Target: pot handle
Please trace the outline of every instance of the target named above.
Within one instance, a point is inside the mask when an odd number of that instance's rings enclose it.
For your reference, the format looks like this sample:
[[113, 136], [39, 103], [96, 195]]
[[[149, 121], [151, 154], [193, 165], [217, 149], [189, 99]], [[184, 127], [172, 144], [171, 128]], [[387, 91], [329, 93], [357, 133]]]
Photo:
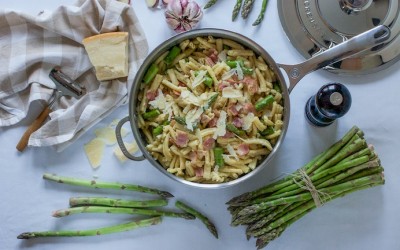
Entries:
[[121, 131], [122, 126], [127, 122], [130, 121], [130, 117], [128, 116], [119, 121], [115, 129], [116, 137], [118, 144], [123, 154], [128, 158], [135, 161], [141, 161], [145, 159], [145, 158], [143, 155], [138, 157], [131, 154], [129, 152], [125, 146], [125, 145], [122, 138]]
[[288, 89], [289, 93], [302, 78], [307, 74], [349, 57], [383, 43], [389, 39], [391, 33], [389, 27], [380, 24], [379, 26], [364, 32], [352, 38], [322, 52], [299, 64], [293, 65], [278, 64], [278, 66], [286, 71], [290, 82]]

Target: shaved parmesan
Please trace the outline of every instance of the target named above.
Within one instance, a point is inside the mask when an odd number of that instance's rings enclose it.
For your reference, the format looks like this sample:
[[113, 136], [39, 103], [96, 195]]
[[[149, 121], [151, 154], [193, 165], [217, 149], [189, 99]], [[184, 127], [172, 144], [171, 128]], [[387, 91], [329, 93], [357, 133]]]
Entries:
[[92, 168], [96, 169], [101, 165], [101, 161], [104, 153], [105, 143], [104, 139], [96, 138], [84, 145], [84, 150], [87, 157]]
[[199, 72], [198, 70], [198, 75], [195, 77], [192, 83], [192, 89], [196, 88], [199, 85], [206, 79], [204, 78], [207, 73], [208, 72], [204, 70], [200, 70]]
[[236, 70], [234, 69], [230, 69], [230, 70], [223, 74], [221, 77], [222, 80], [226, 80], [231, 78], [232, 76], [236, 74]]
[[214, 139], [217, 139], [218, 136], [224, 136], [226, 133], [226, 123], [227, 113], [225, 111], [221, 111], [220, 114], [220, 116], [217, 121], [217, 128], [213, 136]]
[[236, 152], [233, 147], [229, 144], [227, 144], [227, 149], [230, 155], [231, 156], [232, 156], [237, 160], [239, 160], [239, 158], [237, 154], [236, 153]]
[[191, 91], [185, 90], [181, 92], [180, 98], [185, 102], [188, 104], [192, 104], [196, 106], [201, 106], [202, 102], [202, 100], [196, 96], [191, 92]]
[[218, 57], [219, 61], [223, 62], [227, 60], [227, 54], [225, 50], [221, 51], [218, 55]]
[[167, 105], [167, 101], [164, 95], [160, 89], [158, 90], [158, 94], [154, 100], [149, 102], [149, 104], [153, 107], [157, 109], [164, 110], [166, 109]]
[[[119, 146], [118, 146], [114, 148], [114, 154], [118, 159], [121, 163], [123, 163], [128, 159], [122, 152], [122, 151]], [[139, 149], [137, 144], [134, 140], [133, 142], [129, 143], [126, 142], [125, 144], [127, 151], [131, 154], [132, 154], [136, 153]]]
[[234, 88], [232, 87], [226, 87], [222, 89], [222, 97], [229, 98], [239, 98], [243, 97], [242, 91]]
[[250, 129], [255, 118], [255, 117], [253, 113], [249, 113], [244, 117], [243, 118], [243, 124], [242, 128], [245, 130], [246, 130]]
[[201, 108], [197, 108], [199, 109], [193, 109], [188, 112], [185, 118], [186, 126], [190, 131], [194, 131], [193, 124], [197, 123], [200, 118], [201, 114], [203, 113], [203, 109]]
[[236, 62], [236, 69], [235, 67], [236, 73], [237, 75], [239, 80], [242, 80], [244, 77], [243, 71], [239, 63], [240, 62]]
[[164, 96], [164, 95], [160, 89], [158, 91], [158, 94], [154, 100], [149, 102], [149, 104], [153, 107], [162, 111], [163, 113], [168, 115], [168, 118], [169, 122], [172, 116], [172, 105], [174, 104], [173, 100], [169, 100], [166, 98], [171, 96]]
[[[102, 139], [105, 141], [106, 145], [114, 145], [117, 141], [115, 133], [114, 128], [110, 127], [102, 127], [104, 128], [99, 128], [94, 131], [95, 134], [97, 138]], [[126, 129], [122, 127], [121, 130], [121, 136], [124, 137], [130, 132]]]

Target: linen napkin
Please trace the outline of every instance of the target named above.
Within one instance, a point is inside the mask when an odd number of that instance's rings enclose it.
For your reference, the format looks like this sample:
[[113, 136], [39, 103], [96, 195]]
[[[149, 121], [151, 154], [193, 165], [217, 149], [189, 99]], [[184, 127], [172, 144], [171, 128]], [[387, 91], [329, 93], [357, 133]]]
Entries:
[[[148, 46], [146, 38], [132, 6], [113, 0], [78, 0], [75, 5], [67, 6], [61, 6], [53, 11], [42, 11], [37, 15], [31, 15], [7, 9], [0, 9], [0, 126], [9, 126], [17, 123], [26, 117], [32, 102], [40, 101], [43, 106], [47, 105], [55, 89], [55, 85], [48, 76], [53, 67], [60, 66], [62, 72], [87, 88], [87, 93], [79, 99], [68, 97], [61, 97], [54, 107], [50, 117], [42, 127], [31, 135], [28, 146], [54, 146], [58, 152], [64, 149], [90, 128], [118, 107], [127, 101], [128, 91], [139, 66], [143, 61], [148, 52]], [[86, 37], [113, 31], [127, 31], [129, 35], [129, 76], [121, 79], [101, 82], [97, 81], [93, 67], [82, 44], [82, 40]]]

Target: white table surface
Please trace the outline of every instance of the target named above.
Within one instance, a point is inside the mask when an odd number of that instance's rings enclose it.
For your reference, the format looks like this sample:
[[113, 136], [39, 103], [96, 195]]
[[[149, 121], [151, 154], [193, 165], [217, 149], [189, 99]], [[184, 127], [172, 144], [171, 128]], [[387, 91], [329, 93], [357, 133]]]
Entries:
[[[396, 63], [388, 69], [371, 75], [356, 77], [340, 76], [324, 71], [315, 72], [305, 77], [291, 94], [291, 111], [290, 124], [285, 140], [273, 160], [259, 175], [235, 186], [223, 189], [207, 190], [186, 186], [168, 178], [150, 165], [148, 161], [119, 163], [112, 153], [112, 147], [107, 147], [101, 167], [97, 171], [91, 168], [83, 150], [83, 145], [92, 139], [94, 129], [108, 125], [113, 120], [128, 115], [128, 106], [119, 108], [63, 152], [57, 153], [51, 148], [30, 148], [20, 155], [14, 147], [37, 109], [33, 109], [28, 118], [20, 124], [7, 128], [0, 128], [0, 169], [1, 197], [0, 212], [0, 249], [75, 249], [95, 250], [110, 249], [255, 249], [255, 240], [246, 241], [244, 227], [230, 227], [230, 216], [224, 203], [236, 195], [262, 186], [284, 173], [291, 173], [338, 139], [355, 124], [362, 129], [368, 142], [374, 145], [385, 169], [386, 185], [358, 192], [330, 202], [312, 212], [295, 223], [265, 249], [306, 249], [310, 250], [335, 249], [400, 249], [400, 194], [400, 168], [398, 159], [400, 146], [399, 113], [400, 101], [399, 94], [400, 64]], [[170, 191], [176, 198], [184, 201], [206, 214], [214, 221], [220, 235], [219, 239], [213, 238], [200, 221], [188, 221], [181, 219], [165, 218], [160, 225], [127, 232], [96, 237], [35, 239], [27, 241], [15, 238], [20, 232], [33, 231], [94, 228], [125, 221], [131, 216], [85, 214], [56, 219], [51, 216], [52, 211], [67, 207], [69, 197], [76, 196], [102, 195], [112, 197], [128, 198], [143, 197], [136, 193], [94, 190], [51, 183], [42, 180], [42, 175], [45, 171], [62, 175], [87, 178], [97, 177], [101, 180], [125, 182], [151, 186]], [[253, 39], [265, 48], [277, 62], [292, 64], [303, 60], [287, 39], [281, 27], [277, 12], [276, 0], [270, 0], [265, 19], [259, 27], [252, 27], [251, 23], [257, 16], [259, 8], [257, 3], [248, 20], [230, 21], [233, 1], [223, 1], [206, 11], [200, 27], [224, 28], [241, 33]], [[353, 102], [350, 111], [332, 125], [324, 128], [317, 128], [308, 124], [304, 116], [304, 104], [323, 84], [336, 81], [346, 84], [352, 94]], [[161, 10], [151, 10], [146, 7], [144, 0], [133, 0], [132, 5], [145, 31], [151, 50], [174, 34], [167, 27]], [[9, 1], [0, 0], [0, 6], [35, 14], [44, 9], [51, 10], [62, 4], [70, 4], [67, 0]], [[169, 206], [171, 210], [176, 199], [172, 199]], [[207, 0], [197, 0], [202, 6]]]

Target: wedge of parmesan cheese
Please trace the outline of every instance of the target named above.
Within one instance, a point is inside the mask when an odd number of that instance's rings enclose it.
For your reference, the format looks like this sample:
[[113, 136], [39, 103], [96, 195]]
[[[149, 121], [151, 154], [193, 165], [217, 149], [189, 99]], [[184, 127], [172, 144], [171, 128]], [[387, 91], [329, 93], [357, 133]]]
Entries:
[[128, 32], [110, 32], [89, 37], [85, 38], [82, 42], [89, 57], [90, 62], [91, 62], [95, 69], [96, 76], [99, 81], [109, 80], [128, 76]]

